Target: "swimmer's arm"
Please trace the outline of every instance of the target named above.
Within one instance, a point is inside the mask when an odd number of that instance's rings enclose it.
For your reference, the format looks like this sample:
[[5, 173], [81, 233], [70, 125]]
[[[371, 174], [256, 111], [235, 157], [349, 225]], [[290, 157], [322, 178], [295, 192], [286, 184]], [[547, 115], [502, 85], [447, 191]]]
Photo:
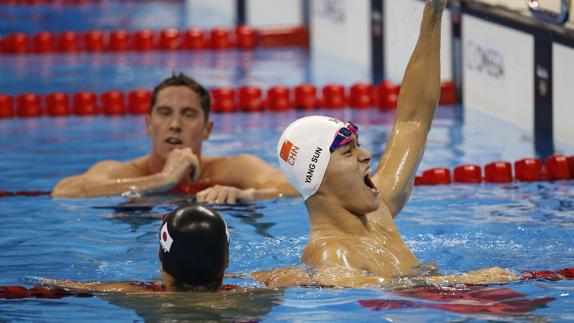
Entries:
[[241, 154], [243, 155], [236, 156], [234, 161], [241, 171], [241, 177], [237, 186], [244, 189], [253, 188], [260, 191], [258, 197], [261, 198], [268, 198], [282, 196], [299, 196], [298, 192], [289, 184], [287, 179], [281, 171], [273, 167], [259, 157], [248, 154]]
[[325, 266], [317, 268], [308, 269], [289, 267], [256, 272], [252, 274], [253, 278], [262, 283], [267, 287], [272, 288], [286, 287], [305, 286], [330, 287], [363, 288], [375, 288], [383, 286], [385, 281], [384, 279], [370, 275], [364, 272], [341, 266]]
[[398, 100], [397, 118], [385, 150], [374, 177], [374, 181], [381, 191], [381, 198], [390, 210], [393, 217], [399, 213], [408, 199], [412, 190], [415, 173], [422, 158], [427, 138], [440, 94], [440, 44], [442, 5], [446, 5], [446, 0], [426, 0], [418, 41], [407, 67]]
[[298, 192], [289, 184], [285, 176], [278, 170], [272, 167], [267, 163], [258, 157], [248, 154], [244, 154], [228, 158], [217, 166], [218, 177], [222, 179], [217, 181], [223, 185], [217, 185], [202, 191], [197, 194], [198, 202], [221, 203], [233, 204], [237, 202], [251, 202], [259, 200], [278, 198], [285, 196], [299, 196]]
[[305, 286], [317, 285], [317, 282], [313, 279], [311, 274], [307, 270], [300, 268], [291, 267], [287, 268], [279, 268], [270, 270], [254, 272], [252, 278], [262, 283], [267, 287], [272, 288], [284, 287]]
[[457, 275], [432, 276], [420, 277], [424, 282], [437, 285], [444, 284], [492, 284], [497, 283], [510, 282], [519, 280], [519, 276], [508, 270], [496, 267], [491, 267], [491, 268], [476, 270]]
[[50, 280], [49, 283], [42, 285], [49, 287], [55, 287], [67, 289], [72, 291], [83, 292], [109, 292], [132, 293], [148, 293], [152, 291], [144, 288], [144, 287], [135, 285], [114, 283], [83, 282], [80, 282], [68, 280]]
[[86, 173], [66, 178], [62, 180], [56, 185], [52, 191], [52, 197], [57, 198], [76, 198], [95, 197], [119, 195], [128, 191], [133, 191], [142, 194], [146, 194], [158, 191], [165, 191], [175, 186], [172, 180], [163, 172], [145, 176], [130, 164], [113, 161], [102, 161], [90, 168]]

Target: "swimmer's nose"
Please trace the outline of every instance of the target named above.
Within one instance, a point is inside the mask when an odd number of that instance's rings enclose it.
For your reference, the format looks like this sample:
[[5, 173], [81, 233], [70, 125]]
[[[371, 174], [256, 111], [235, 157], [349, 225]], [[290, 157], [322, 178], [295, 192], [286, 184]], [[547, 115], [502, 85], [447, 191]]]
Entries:
[[360, 162], [366, 162], [368, 163], [372, 159], [372, 155], [368, 150], [364, 148], [358, 147], [359, 151], [358, 157]]
[[181, 131], [181, 123], [179, 118], [177, 117], [173, 117], [170, 122], [169, 127], [169, 129], [170, 131], [179, 132]]

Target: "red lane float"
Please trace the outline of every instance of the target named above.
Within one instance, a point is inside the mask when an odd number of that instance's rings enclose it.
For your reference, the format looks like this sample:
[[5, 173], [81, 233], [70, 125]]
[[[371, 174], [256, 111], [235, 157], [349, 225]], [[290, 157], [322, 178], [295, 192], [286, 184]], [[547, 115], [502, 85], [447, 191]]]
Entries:
[[564, 180], [571, 179], [574, 175], [570, 170], [570, 166], [566, 157], [558, 155], [555, 155], [548, 158], [545, 162], [545, 167], [547, 171], [547, 176], [549, 180]]
[[122, 115], [126, 113], [125, 99], [124, 94], [119, 91], [114, 90], [102, 93], [100, 97], [104, 114], [112, 116]]
[[369, 108], [375, 106], [374, 102], [373, 97], [374, 88], [372, 84], [362, 83], [358, 83], [351, 86], [350, 91], [350, 97], [349, 102], [350, 107], [360, 109]]
[[7, 53], [14, 54], [25, 54], [29, 52], [29, 36], [23, 33], [19, 32], [17, 33], [10, 34], [3, 39], [3, 51]]
[[308, 29], [302, 26], [300, 27], [276, 27], [257, 29], [257, 45], [260, 47], [283, 47], [287, 46], [296, 47], [309, 47], [309, 36]]
[[322, 90], [323, 100], [323, 107], [331, 109], [339, 109], [343, 108], [347, 105], [346, 102], [345, 87], [340, 84], [331, 83], [324, 86]]
[[[310, 110], [318, 108], [340, 109], [347, 107], [355, 109], [364, 109], [378, 107], [385, 110], [391, 107], [396, 107], [396, 97], [400, 87], [385, 81], [376, 87], [367, 83], [357, 83], [350, 86], [348, 91], [342, 84], [328, 84], [322, 88], [322, 98], [317, 97], [317, 88], [311, 84], [300, 84], [293, 88], [280, 85], [273, 86], [266, 90], [251, 86], [243, 86], [238, 89], [224, 87], [220, 88], [212, 88], [210, 92], [212, 99], [212, 111], [216, 113], [222, 112], [226, 113], [239, 111], [256, 112], [265, 110], [282, 111], [293, 109]], [[132, 114], [143, 114], [149, 111], [147, 105], [150, 94], [141, 89], [128, 92], [112, 91], [104, 92], [99, 95], [103, 112], [108, 115], [122, 115], [128, 112]], [[0, 118], [42, 116], [40, 105], [35, 103], [39, 96], [32, 93], [26, 93], [27, 99], [15, 99], [5, 94], [0, 94]], [[98, 96], [94, 92], [82, 91], [72, 95], [72, 112], [76, 115], [92, 115], [100, 113], [96, 101]], [[145, 30], [141, 30], [135, 33], [139, 36], [130, 43], [122, 41], [113, 46], [118, 50], [132, 46], [142, 48], [151, 48], [153, 37]], [[70, 113], [62, 113], [62, 103], [58, 103], [60, 111], [54, 106], [53, 99], [46, 96], [44, 100], [48, 115], [65, 115]], [[556, 175], [558, 180], [564, 178], [564, 165], [572, 165], [562, 161], [558, 166], [561, 173]], [[101, 44], [99, 42], [90, 48], [97, 51]], [[11, 102], [17, 102], [16, 111], [12, 106]], [[122, 39], [122, 35], [118, 34], [115, 40]], [[184, 46], [200, 46], [199, 43], [194, 45], [188, 44]], [[125, 96], [129, 100], [126, 107]], [[172, 46], [163, 44], [165, 48]], [[97, 38], [97, 33], [92, 35]], [[41, 50], [48, 50], [47, 47]], [[59, 100], [64, 100], [62, 96]]]
[[233, 88], [225, 87], [215, 88], [210, 91], [210, 93], [212, 100], [212, 111], [218, 113], [228, 113], [237, 111], [236, 93]]
[[115, 51], [117, 52], [126, 51], [130, 49], [129, 44], [129, 36], [127, 31], [123, 30], [113, 30], [109, 35], [109, 41], [107, 49], [110, 51]]
[[512, 173], [512, 167], [510, 163], [502, 161], [498, 161], [496, 162], [490, 163], [485, 166], [485, 182], [492, 183], [507, 183], [512, 182], [513, 178]]
[[13, 96], [3, 95], [5, 94], [0, 94], [0, 118], [10, 118], [14, 116], [14, 101], [12, 97]]
[[47, 4], [59, 6], [63, 3], [67, 5], [80, 5], [90, 3], [101, 3], [101, 0], [0, 0], [0, 4], [13, 5], [26, 6], [43, 5], [47, 5]]
[[32, 41], [33, 43], [32, 48], [35, 53], [51, 53], [57, 50], [55, 45], [56, 41], [54, 35], [50, 32], [40, 32], [35, 34]]
[[74, 94], [73, 99], [73, 114], [81, 116], [89, 116], [94, 115], [99, 113], [97, 105], [97, 97], [95, 93], [86, 91], [82, 91]]
[[[487, 183], [508, 183], [513, 181], [512, 175], [511, 162], [499, 161], [490, 163], [485, 166], [485, 178], [481, 177], [481, 167], [478, 165], [462, 165], [454, 168], [454, 179], [449, 168], [435, 168], [423, 171], [422, 175], [416, 176], [414, 185], [438, 185], [454, 183], [480, 183], [483, 181]], [[550, 168], [555, 167], [556, 170], [547, 171], [549, 178], [537, 177], [541, 180], [574, 179], [570, 169], [574, 169], [574, 156], [566, 157], [559, 155], [555, 155], [548, 158], [545, 163], [547, 165], [568, 165], [568, 177], [567, 179], [563, 166], [550, 166]], [[28, 196], [49, 195], [50, 191], [23, 191], [13, 192], [0, 190], [0, 197], [19, 195], [22, 196]], [[235, 102], [230, 100], [234, 96], [227, 97], [229, 93], [234, 94], [233, 90], [229, 88], [218, 88], [216, 96], [223, 94], [225, 100], [229, 100], [224, 108], [227, 109], [235, 108]], [[525, 158], [514, 163], [520, 165], [525, 164], [527, 165], [534, 164], [536, 169], [537, 165], [540, 160], [529, 158]], [[92, 93], [83, 91], [82, 96], [89, 97], [96, 96]], [[142, 91], [133, 91], [139, 95]], [[204, 184], [193, 184], [194, 187]], [[573, 269], [571, 269], [570, 274], [574, 275]], [[0, 103], [2, 98], [0, 95]]]
[[79, 38], [77, 34], [75, 32], [71, 31], [66, 31], [64, 32], [59, 34], [58, 37], [58, 47], [59, 51], [64, 52], [75, 52], [79, 50]]
[[569, 156], [571, 157], [567, 157], [567, 161], [569, 170], [570, 172], [571, 178], [574, 178], [574, 156]]
[[149, 51], [155, 49], [155, 40], [154, 33], [149, 29], [143, 29], [135, 32], [132, 36], [132, 49], [139, 51]]
[[218, 27], [211, 30], [209, 41], [209, 47], [216, 50], [221, 50], [228, 49], [232, 47], [232, 43], [230, 37], [230, 33], [228, 29]]
[[39, 95], [32, 93], [26, 93], [18, 96], [17, 97], [16, 115], [19, 117], [29, 118], [30, 117], [36, 117], [41, 116], [41, 110], [40, 108], [41, 100]]
[[441, 83], [441, 93], [439, 101], [439, 105], [455, 105], [457, 102], [456, 91], [456, 87], [453, 81], [445, 81]]
[[480, 183], [482, 180], [482, 174], [480, 166], [476, 165], [463, 165], [455, 168], [454, 171], [454, 182], [461, 183]]
[[269, 27], [256, 29], [246, 25], [241, 25], [232, 30], [225, 28], [218, 27], [205, 31], [196, 27], [183, 30], [179, 30], [175, 28], [167, 28], [157, 32], [152, 30], [146, 29], [130, 32], [121, 29], [108, 32], [93, 30], [80, 34], [73, 31], [66, 31], [56, 35], [46, 31], [40, 31], [32, 36], [21, 32], [9, 34], [3, 39], [0, 53], [16, 54], [64, 52], [87, 51], [113, 51], [118, 52], [131, 50], [135, 51], [164, 50], [191, 50], [208, 49], [223, 50], [236, 48], [246, 50], [251, 50], [257, 47], [278, 47], [291, 46], [308, 47], [309, 43], [307, 27]]
[[242, 111], [249, 112], [257, 112], [263, 110], [262, 99], [262, 91], [260, 88], [251, 86], [244, 86], [239, 89], [239, 107]]
[[17, 196], [25, 196], [29, 197], [46, 195], [50, 195], [52, 193], [49, 191], [19, 191], [13, 192], [0, 190], [0, 197]]
[[311, 84], [302, 84], [295, 87], [295, 107], [299, 109], [306, 110], [311, 110], [316, 108], [318, 103], [317, 96], [317, 90], [315, 86]]
[[293, 103], [291, 99], [291, 92], [289, 88], [284, 86], [274, 86], [268, 89], [267, 96], [267, 103], [270, 110], [275, 111], [284, 111], [293, 109]]
[[[544, 165], [540, 159], [526, 158], [514, 162], [514, 171], [515, 177], [513, 178], [512, 166], [510, 162], [502, 161], [498, 161], [487, 164], [484, 169], [484, 177], [481, 176], [481, 168], [477, 165], [465, 165], [459, 166], [454, 169], [454, 183], [511, 183], [514, 179], [518, 181], [525, 182], [567, 180], [574, 179], [574, 156], [567, 157], [560, 155], [553, 155], [545, 160]], [[415, 177], [415, 185], [431, 185], [446, 184], [451, 183], [446, 179], [450, 176], [447, 168], [436, 168], [424, 171], [421, 175]]]
[[424, 171], [422, 175], [422, 182], [428, 185], [432, 185], [449, 184], [451, 183], [451, 174], [449, 169], [445, 168], [434, 168], [429, 170]]
[[92, 31], [88, 31], [83, 35], [84, 47], [87, 51], [91, 52], [95, 52], [102, 51], [105, 49], [104, 40], [104, 33], [98, 30], [90, 30]]
[[515, 176], [517, 180], [525, 182], [531, 182], [540, 180], [541, 178], [542, 163], [540, 159], [527, 158], [515, 161], [514, 166], [515, 172]]
[[181, 43], [180, 38], [180, 34], [178, 30], [174, 28], [168, 28], [166, 29], [165, 29], [160, 32], [159, 43], [159, 48], [165, 50], [175, 50], [180, 49]]
[[152, 92], [144, 89], [137, 89], [128, 93], [128, 112], [131, 114], [145, 114], [149, 113], [150, 109], [151, 100]]
[[247, 50], [255, 48], [257, 43], [257, 33], [255, 29], [249, 26], [242, 25], [235, 28], [235, 35], [236, 39], [237, 47], [241, 49]]
[[391, 110], [397, 108], [398, 97], [400, 90], [400, 86], [393, 83], [389, 81], [382, 81], [378, 86], [378, 92], [380, 101], [379, 104], [379, 108], [382, 110]]
[[70, 114], [69, 98], [67, 94], [60, 92], [49, 93], [45, 98], [45, 104], [48, 115], [53, 116], [66, 116]]
[[182, 48], [190, 50], [199, 50], [207, 48], [207, 43], [206, 36], [203, 30], [199, 28], [190, 28], [184, 31]]

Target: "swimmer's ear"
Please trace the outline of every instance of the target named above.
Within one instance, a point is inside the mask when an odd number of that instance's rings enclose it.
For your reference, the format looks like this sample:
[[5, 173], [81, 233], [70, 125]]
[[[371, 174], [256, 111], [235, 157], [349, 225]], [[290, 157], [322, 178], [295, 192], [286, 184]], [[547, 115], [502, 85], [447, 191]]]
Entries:
[[207, 140], [209, 137], [213, 128], [213, 121], [209, 120], [206, 125], [204, 129], [203, 136], [202, 140]]

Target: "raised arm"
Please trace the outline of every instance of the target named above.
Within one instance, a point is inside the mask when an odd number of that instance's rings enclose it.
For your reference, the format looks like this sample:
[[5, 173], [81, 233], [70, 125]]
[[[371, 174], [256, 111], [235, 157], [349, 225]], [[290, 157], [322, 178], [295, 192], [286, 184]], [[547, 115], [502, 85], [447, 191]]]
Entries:
[[416, 46], [407, 66], [398, 101], [398, 106], [396, 120], [389, 140], [374, 177], [375, 184], [381, 191], [381, 198], [390, 210], [393, 217], [400, 212], [410, 195], [416, 170], [422, 158], [427, 138], [440, 93], [440, 51], [441, 19], [447, 0], [426, 0], [419, 36]]

